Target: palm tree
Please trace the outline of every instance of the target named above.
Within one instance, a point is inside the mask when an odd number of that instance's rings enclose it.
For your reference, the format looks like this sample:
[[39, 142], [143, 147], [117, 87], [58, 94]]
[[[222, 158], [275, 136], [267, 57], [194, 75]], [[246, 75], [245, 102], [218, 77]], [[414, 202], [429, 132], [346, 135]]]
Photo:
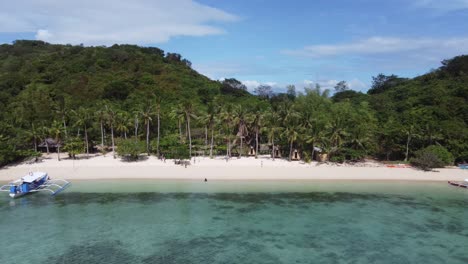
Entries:
[[286, 107], [288, 108], [283, 109], [283, 122], [285, 125], [285, 129], [284, 134], [288, 140], [289, 144], [290, 144], [289, 161], [291, 161], [292, 157], [292, 150], [294, 142], [297, 140], [299, 130], [303, 127], [299, 124], [299, 121], [301, 117], [300, 113], [296, 111], [290, 107]]
[[214, 129], [216, 121], [216, 116], [218, 113], [218, 108], [213, 102], [209, 102], [208, 105], [207, 112], [200, 119], [200, 120], [205, 126], [205, 143], [207, 146], [208, 131], [209, 129], [211, 134], [210, 138], [210, 150], [209, 154], [210, 158], [213, 158], [213, 154], [214, 136]]
[[101, 147], [104, 148], [104, 124], [106, 121], [106, 113], [105, 109], [100, 109], [95, 112], [95, 116], [98, 120], [100, 124], [101, 138]]
[[81, 107], [77, 110], [78, 111], [72, 110], [72, 114], [73, 114], [76, 120], [75, 121], [75, 126], [81, 127], [81, 125], [84, 129], [84, 137], [86, 149], [86, 157], [89, 157], [89, 149], [88, 130], [88, 126], [90, 119], [91, 121], [91, 116], [89, 110], [85, 108]]
[[112, 147], [113, 157], [116, 158], [115, 150], [114, 131], [115, 120], [116, 114], [115, 110], [107, 105], [105, 105], [106, 119], [107, 122], [111, 129], [111, 135]]
[[153, 109], [153, 105], [149, 104], [151, 105], [146, 106], [142, 112], [141, 110], [141, 115], [146, 126], [146, 139], [147, 153], [148, 157], [150, 155], [149, 144], [150, 127], [150, 123], [152, 120], [152, 115], [154, 114]]
[[50, 129], [46, 126], [42, 126], [39, 130], [40, 137], [42, 138], [46, 146], [46, 150], [47, 154], [50, 154], [49, 144], [48, 143], [48, 139], [47, 141], [49, 134], [50, 136]]
[[267, 122], [267, 126], [262, 129], [263, 131], [267, 132], [268, 140], [271, 142], [272, 146], [272, 151], [271, 156], [274, 161], [275, 157], [275, 135], [276, 135], [280, 133], [282, 128], [279, 123], [280, 117], [279, 119], [279, 115], [274, 111], [272, 111], [265, 114], [265, 118]]
[[185, 114], [184, 109], [182, 104], [175, 105], [177, 106], [173, 108], [169, 114], [169, 115], [172, 119], [176, 119], [178, 123], [179, 134], [179, 138], [181, 143], [183, 142], [182, 127], [182, 123], [186, 122], [185, 121]]
[[37, 146], [37, 140], [41, 138], [41, 133], [39, 128], [38, 130], [33, 122], [31, 125], [31, 130], [27, 131], [26, 131], [28, 138], [33, 140], [34, 147], [34, 151], [36, 152], [38, 151]]
[[297, 138], [298, 134], [297, 130], [298, 130], [296, 126], [287, 126], [284, 132], [284, 137], [285, 135], [287, 139], [290, 144], [289, 159], [290, 162], [292, 158], [292, 153], [293, 145]]
[[190, 122], [191, 118], [197, 118], [197, 117], [194, 113], [193, 105], [191, 101], [186, 101], [183, 105], [185, 116], [187, 123], [187, 127], [189, 142], [189, 156], [191, 159], [192, 155], [192, 148], [191, 133], [191, 129]]
[[334, 152], [338, 150], [344, 143], [346, 139], [349, 134], [346, 130], [346, 128], [341, 117], [337, 116], [335, 116], [335, 117], [326, 127], [329, 134], [330, 141], [332, 145], [332, 150], [330, 151]]
[[128, 113], [123, 111], [120, 111], [116, 113], [116, 128], [115, 126], [116, 131], [121, 133], [121, 137], [122, 135], [126, 140], [127, 138], [127, 134], [129, 131], [129, 126], [133, 125], [132, 124], [131, 118]]
[[227, 146], [226, 153], [227, 157], [231, 157], [231, 150], [230, 152], [231, 146], [231, 142], [232, 124], [235, 117], [234, 115], [233, 106], [230, 104], [225, 104], [223, 109], [221, 109], [220, 118], [218, 121], [222, 123], [224, 126], [226, 130], [226, 136]]
[[265, 115], [258, 107], [251, 116], [251, 123], [255, 132], [256, 147], [255, 158], [258, 158], [259, 146], [259, 134], [261, 130], [261, 127], [265, 118]]
[[65, 103], [63, 102], [59, 104], [61, 105], [56, 105], [56, 109], [55, 111], [60, 117], [62, 121], [64, 130], [65, 138], [69, 137], [68, 136], [67, 131], [66, 118], [69, 114], [69, 112], [67, 108], [65, 107]]
[[243, 157], [242, 156], [243, 146], [243, 140], [246, 135], [248, 135], [247, 120], [248, 118], [246, 110], [240, 105], [234, 109], [234, 125], [235, 123], [238, 127], [238, 131], [236, 135], [240, 137], [240, 145], [239, 158]]
[[159, 149], [160, 141], [160, 123], [161, 105], [161, 100], [162, 99], [158, 98], [156, 100], [156, 106], [157, 124], [157, 151], [156, 149], [157, 157], [161, 156], [160, 155]]
[[51, 134], [54, 136], [57, 148], [58, 157], [58, 161], [60, 161], [60, 155], [61, 137], [64, 129], [62, 124], [59, 122], [55, 120], [54, 120], [50, 130], [50, 134]]

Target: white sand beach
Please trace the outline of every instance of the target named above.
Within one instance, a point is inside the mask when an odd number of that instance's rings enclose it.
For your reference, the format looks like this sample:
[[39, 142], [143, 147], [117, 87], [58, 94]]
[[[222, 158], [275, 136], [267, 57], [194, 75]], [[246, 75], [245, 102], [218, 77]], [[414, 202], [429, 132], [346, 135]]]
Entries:
[[16, 179], [31, 171], [47, 171], [52, 178], [75, 180], [111, 179], [183, 179], [202, 180], [206, 178], [210, 180], [369, 180], [402, 181], [446, 181], [450, 180], [459, 181], [468, 178], [468, 170], [463, 170], [455, 167], [440, 169], [430, 172], [426, 172], [412, 168], [389, 168], [384, 164], [372, 161], [352, 164], [345, 164], [321, 163], [313, 162], [309, 164], [297, 161], [288, 162], [282, 159], [273, 160], [266, 156], [262, 156], [257, 159], [253, 157], [232, 158], [227, 162], [222, 156], [211, 159], [207, 157], [200, 157], [192, 158], [190, 166], [175, 165], [173, 160], [162, 161], [152, 156], [144, 160], [136, 162], [126, 162], [118, 158], [114, 159], [111, 154], [73, 160], [68, 158], [58, 161], [54, 153], [39, 162], [30, 164], [24, 163], [10, 166], [0, 169], [0, 181], [4, 182]]

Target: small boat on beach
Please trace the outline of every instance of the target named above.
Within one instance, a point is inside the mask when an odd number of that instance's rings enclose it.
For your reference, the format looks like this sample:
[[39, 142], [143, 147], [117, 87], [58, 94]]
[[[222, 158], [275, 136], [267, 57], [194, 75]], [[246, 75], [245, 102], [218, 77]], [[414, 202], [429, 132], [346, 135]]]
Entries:
[[0, 187], [0, 191], [9, 192], [10, 197], [17, 198], [25, 195], [31, 193], [42, 191], [50, 192], [52, 196], [59, 193], [70, 185], [69, 181], [58, 179], [52, 181], [46, 172], [31, 172], [19, 179], [8, 184], [4, 185]]
[[460, 182], [448, 181], [448, 185], [449, 183], [450, 185], [459, 187], [464, 188], [468, 188], [468, 179], [463, 180], [465, 181]]

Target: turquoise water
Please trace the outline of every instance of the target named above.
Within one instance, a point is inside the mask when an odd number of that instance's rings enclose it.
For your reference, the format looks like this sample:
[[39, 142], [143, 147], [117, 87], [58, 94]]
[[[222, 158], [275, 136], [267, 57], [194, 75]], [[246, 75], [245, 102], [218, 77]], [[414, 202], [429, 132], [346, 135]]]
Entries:
[[468, 190], [448, 186], [444, 183], [431, 183], [313, 182], [214, 182], [170, 181], [104, 182], [75, 182], [70, 189], [54, 198], [44, 194], [36, 194], [11, 201], [6, 193], [0, 193], [0, 263], [426, 263], [468, 263]]

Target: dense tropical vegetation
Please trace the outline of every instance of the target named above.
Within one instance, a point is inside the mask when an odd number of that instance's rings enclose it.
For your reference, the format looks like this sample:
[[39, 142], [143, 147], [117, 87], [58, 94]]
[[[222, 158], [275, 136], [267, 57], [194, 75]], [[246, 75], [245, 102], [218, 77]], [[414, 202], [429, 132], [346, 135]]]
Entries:
[[34, 155], [38, 150], [38, 146], [48, 138], [60, 143], [56, 151], [66, 151], [73, 157], [80, 153], [88, 155], [92, 151], [113, 151], [117, 147], [119, 155], [136, 159], [141, 152], [168, 157], [188, 157], [196, 155], [218, 155], [237, 156], [280, 153], [290, 159], [296, 150], [305, 161], [317, 157], [318, 152], [332, 161], [358, 160], [370, 156], [385, 160], [406, 160], [423, 157], [420, 151], [434, 145], [439, 153], [446, 149], [452, 163], [468, 160], [468, 56], [460, 56], [442, 62], [441, 68], [412, 79], [381, 75], [375, 76], [371, 88], [366, 94], [350, 90], [345, 82], [338, 83], [333, 95], [317, 86], [306, 88], [304, 92], [296, 93], [295, 86], [288, 86], [286, 93], [275, 94], [271, 87], [264, 85], [257, 88], [252, 96], [242, 83], [234, 79], [213, 81], [193, 70], [189, 61], [174, 53], [166, 53], [158, 48], [127, 45], [116, 45], [109, 47], [90, 47], [50, 44], [39, 41], [20, 40], [13, 43], [0, 45], [0, 166]]

